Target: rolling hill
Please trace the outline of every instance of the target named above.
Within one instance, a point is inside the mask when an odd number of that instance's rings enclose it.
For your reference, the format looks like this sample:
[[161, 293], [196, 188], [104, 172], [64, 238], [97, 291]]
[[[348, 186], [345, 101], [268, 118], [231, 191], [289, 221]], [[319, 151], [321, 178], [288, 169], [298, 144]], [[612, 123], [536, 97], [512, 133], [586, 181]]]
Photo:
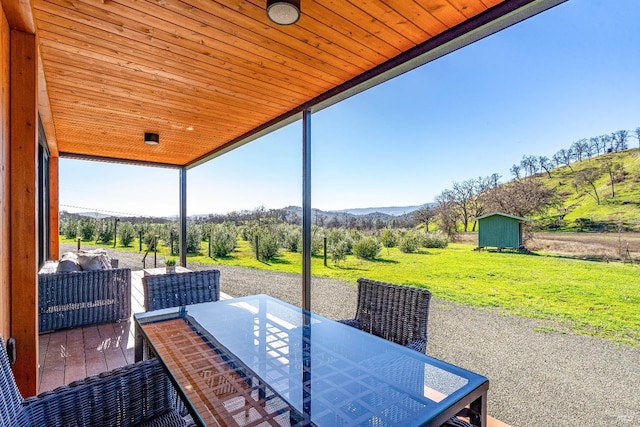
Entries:
[[[620, 228], [626, 231], [640, 231], [640, 149], [632, 149], [616, 153], [605, 154], [557, 168], [550, 171], [551, 178], [546, 173], [537, 175], [534, 179], [541, 180], [547, 187], [555, 189], [559, 198], [559, 206], [551, 209], [545, 215], [535, 218], [538, 228], [579, 231], [616, 231]], [[611, 183], [613, 175], [613, 182], [613, 192]]]

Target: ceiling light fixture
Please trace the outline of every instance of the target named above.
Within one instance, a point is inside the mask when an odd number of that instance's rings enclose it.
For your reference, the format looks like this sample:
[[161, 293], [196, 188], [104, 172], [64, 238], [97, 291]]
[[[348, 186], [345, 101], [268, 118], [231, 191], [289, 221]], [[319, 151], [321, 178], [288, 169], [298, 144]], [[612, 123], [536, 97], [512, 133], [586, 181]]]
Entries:
[[266, 8], [267, 15], [272, 22], [281, 25], [290, 25], [296, 23], [299, 19], [301, 15], [300, 4], [300, 0], [267, 0], [267, 10]]
[[159, 143], [159, 134], [155, 133], [144, 132], [144, 140], [145, 144], [152, 145], [158, 145]]

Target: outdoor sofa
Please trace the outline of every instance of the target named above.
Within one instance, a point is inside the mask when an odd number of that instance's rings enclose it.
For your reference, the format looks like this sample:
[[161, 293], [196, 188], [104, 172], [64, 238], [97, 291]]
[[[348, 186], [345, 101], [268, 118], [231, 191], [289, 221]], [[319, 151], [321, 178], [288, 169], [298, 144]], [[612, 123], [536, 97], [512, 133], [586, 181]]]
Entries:
[[111, 268], [116, 262], [106, 259], [101, 259], [101, 265], [95, 262], [91, 265], [84, 265], [90, 270], [61, 271], [60, 264], [64, 265], [64, 256], [54, 272], [48, 272], [44, 268], [38, 275], [39, 333], [80, 326], [104, 323], [127, 319], [131, 316], [131, 268]]

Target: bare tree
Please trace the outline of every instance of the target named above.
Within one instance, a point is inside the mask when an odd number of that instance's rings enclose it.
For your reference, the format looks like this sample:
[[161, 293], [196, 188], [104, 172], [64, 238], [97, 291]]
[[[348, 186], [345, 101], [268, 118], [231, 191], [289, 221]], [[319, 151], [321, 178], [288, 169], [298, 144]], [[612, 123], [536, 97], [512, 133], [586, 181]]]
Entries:
[[571, 146], [571, 150], [575, 153], [575, 157], [577, 161], [582, 161], [588, 144], [586, 139], [581, 139], [581, 140], [574, 142]]
[[637, 139], [639, 144], [639, 149], [640, 147], [640, 127], [637, 127], [633, 132], [634, 135], [633, 136]]
[[505, 184], [488, 193], [492, 196], [487, 198], [485, 208], [489, 211], [499, 211], [510, 214], [523, 217], [543, 212], [550, 207], [556, 205], [558, 202], [556, 191], [547, 187], [539, 180], [531, 179], [523, 179]]
[[611, 142], [613, 151], [616, 152], [622, 151], [628, 149], [628, 142], [629, 132], [626, 130], [619, 130], [611, 133]]
[[574, 181], [576, 188], [581, 188], [586, 189], [587, 193], [595, 199], [598, 205], [600, 204], [600, 199], [595, 182], [601, 177], [602, 173], [598, 169], [594, 168], [585, 168], [577, 173]]
[[488, 193], [498, 185], [499, 175], [495, 173], [486, 177], [479, 177], [475, 182], [475, 195], [472, 199], [470, 205], [470, 212], [473, 223], [471, 231], [476, 231], [477, 222], [477, 218], [486, 213], [485, 206], [485, 200]]
[[493, 189], [499, 186], [500, 184], [500, 180], [501, 176], [497, 173], [494, 173], [488, 177], [488, 182], [490, 190], [491, 189]]
[[451, 192], [452, 192], [452, 199], [457, 207], [464, 231], [468, 231], [468, 226], [472, 216], [473, 200], [477, 194], [475, 180], [470, 179], [462, 182], [454, 182]]
[[417, 222], [424, 223], [426, 228], [427, 233], [429, 230], [429, 224], [433, 221], [436, 214], [435, 208], [431, 206], [424, 206], [414, 212], [414, 218]]
[[593, 156], [595, 152], [594, 148], [590, 142], [590, 141], [585, 139], [585, 154], [589, 160]]
[[574, 171], [571, 165], [571, 163], [574, 157], [573, 158], [573, 153], [571, 149], [567, 150], [568, 149], [563, 149], [559, 150], [557, 154], [558, 154], [563, 164], [569, 167], [572, 172]]
[[558, 167], [563, 164], [563, 160], [562, 156], [560, 152], [556, 152], [552, 157], [552, 160], [554, 164], [555, 167]]
[[601, 145], [601, 141], [599, 137], [591, 137], [589, 140], [591, 148], [593, 152], [596, 156], [600, 154], [600, 150], [602, 149]]
[[613, 152], [613, 147], [609, 144], [611, 144], [611, 137], [608, 135], [602, 135], [599, 137], [603, 153], [609, 152]]
[[514, 177], [517, 180], [521, 178], [521, 166], [519, 165], [514, 164], [511, 168], [510, 171], [511, 173]]
[[437, 206], [436, 209], [436, 218], [442, 231], [453, 240], [457, 234], [458, 214], [455, 204], [453, 200], [453, 196], [450, 190], [446, 190], [436, 197]]
[[604, 160], [602, 164], [602, 170], [609, 175], [610, 181], [612, 198], [615, 198], [615, 184], [616, 176], [624, 170], [623, 165], [621, 162], [613, 160], [609, 158]]
[[526, 177], [527, 176], [531, 176], [535, 175], [538, 171], [538, 164], [537, 157], [532, 155], [524, 155], [521, 161], [520, 165]]
[[540, 168], [546, 172], [549, 178], [552, 178], [551, 171], [553, 168], [553, 164], [552, 162], [548, 157], [544, 156], [540, 156], [539, 158], [538, 156], [538, 163]]

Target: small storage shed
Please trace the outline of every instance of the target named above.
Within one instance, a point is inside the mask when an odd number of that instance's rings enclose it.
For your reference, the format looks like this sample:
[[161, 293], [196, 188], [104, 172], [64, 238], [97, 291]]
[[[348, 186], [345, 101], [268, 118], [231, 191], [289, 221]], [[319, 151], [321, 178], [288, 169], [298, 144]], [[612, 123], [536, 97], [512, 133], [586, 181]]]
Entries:
[[523, 237], [522, 226], [524, 222], [529, 222], [529, 219], [519, 217], [499, 212], [494, 212], [475, 218], [478, 222], [478, 248], [495, 247], [499, 249], [506, 248], [520, 249], [523, 245]]

